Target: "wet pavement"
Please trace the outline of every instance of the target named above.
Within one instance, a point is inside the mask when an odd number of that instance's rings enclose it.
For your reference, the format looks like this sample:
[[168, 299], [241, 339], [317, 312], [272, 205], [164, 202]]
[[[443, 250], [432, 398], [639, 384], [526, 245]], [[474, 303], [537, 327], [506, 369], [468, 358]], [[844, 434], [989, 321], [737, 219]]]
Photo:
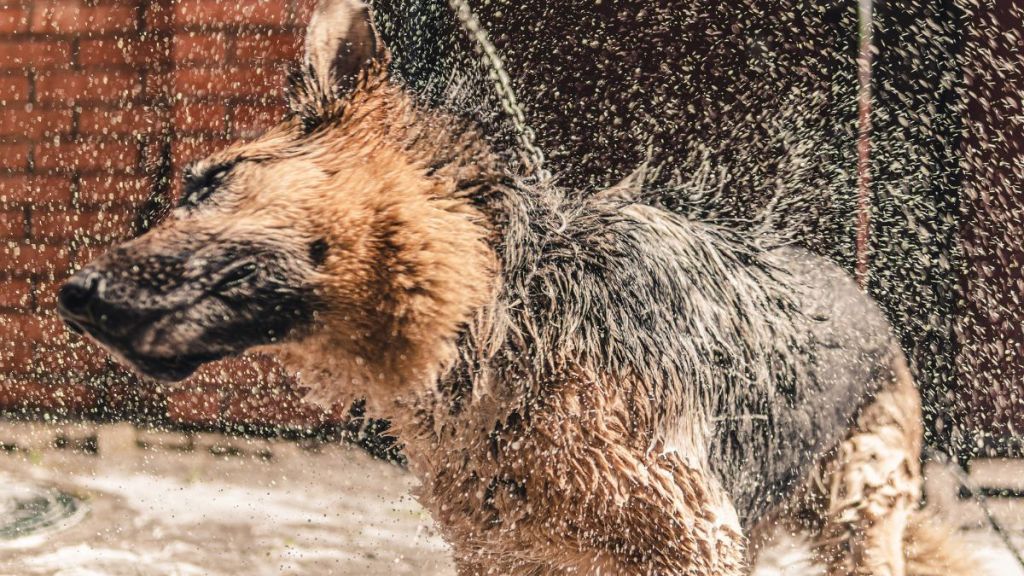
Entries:
[[[451, 574], [447, 548], [433, 529], [429, 516], [407, 495], [413, 480], [400, 468], [373, 460], [355, 447], [322, 444], [306, 450], [293, 443], [203, 436], [189, 440], [174, 434], [145, 434], [149, 449], [138, 449], [129, 429], [99, 436], [99, 453], [29, 447], [15, 449], [0, 457], [0, 483], [13, 488], [0, 490], [7, 501], [31, 500], [33, 486], [75, 497], [83, 510], [17, 539], [0, 537], [0, 575], [126, 575], [169, 576], [174, 575], [383, 574]], [[46, 434], [45, 430], [21, 435], [25, 438]], [[0, 517], [8, 505], [0, 504]]]
[[[398, 575], [449, 576], [454, 574], [447, 549], [428, 516], [407, 494], [415, 481], [401, 468], [372, 459], [358, 449], [342, 446], [233, 438], [211, 434], [190, 435], [139, 431], [127, 425], [54, 427], [5, 423], [0, 428], [0, 536], [0, 576], [71, 576]], [[783, 538], [763, 557], [757, 576], [809, 576], [820, 572], [808, 562], [805, 545]], [[989, 565], [978, 572], [995, 576], [1024, 576], [988, 533], [975, 529], [964, 534], [984, 552]], [[954, 512], [968, 524], [975, 521], [965, 510]], [[944, 487], [942, 474], [936, 474], [933, 484]], [[1020, 520], [1016, 509], [1001, 512]]]

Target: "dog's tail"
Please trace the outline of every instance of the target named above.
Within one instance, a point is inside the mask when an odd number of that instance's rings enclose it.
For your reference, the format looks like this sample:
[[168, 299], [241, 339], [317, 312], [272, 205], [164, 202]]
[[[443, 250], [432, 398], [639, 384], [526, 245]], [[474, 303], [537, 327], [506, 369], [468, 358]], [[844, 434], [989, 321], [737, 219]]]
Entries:
[[965, 543], [959, 539], [954, 528], [944, 524], [932, 516], [922, 511], [916, 511], [912, 515], [904, 536], [906, 560], [906, 576], [988, 576], [982, 572], [979, 561]]

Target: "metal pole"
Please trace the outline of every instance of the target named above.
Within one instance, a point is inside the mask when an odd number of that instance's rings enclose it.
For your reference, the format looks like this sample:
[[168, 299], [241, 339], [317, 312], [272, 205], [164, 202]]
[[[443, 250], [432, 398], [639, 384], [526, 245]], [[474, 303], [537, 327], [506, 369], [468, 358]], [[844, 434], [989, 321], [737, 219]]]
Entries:
[[862, 288], [866, 288], [868, 282], [871, 211], [871, 120], [873, 41], [872, 19], [873, 9], [873, 0], [858, 0], [859, 51], [858, 66], [859, 92], [858, 97], [858, 163], [857, 167], [858, 181], [858, 216], [856, 242], [856, 261], [855, 276], [858, 283]]

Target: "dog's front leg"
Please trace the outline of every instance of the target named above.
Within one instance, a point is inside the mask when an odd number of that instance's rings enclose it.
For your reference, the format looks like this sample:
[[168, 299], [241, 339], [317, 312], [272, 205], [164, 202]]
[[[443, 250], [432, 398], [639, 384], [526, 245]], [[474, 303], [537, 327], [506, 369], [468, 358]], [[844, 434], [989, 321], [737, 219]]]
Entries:
[[650, 576], [739, 576], [747, 574], [744, 540], [729, 499], [716, 487], [718, 482], [672, 455], [664, 455], [649, 461], [617, 452], [616, 448], [579, 445], [570, 458], [549, 457], [521, 482], [504, 484], [494, 492], [492, 502], [503, 526], [496, 530], [504, 533], [489, 545], [455, 546], [459, 576], [506, 575], [538, 576], [587, 575]]
[[522, 539], [531, 559], [542, 559], [549, 569], [537, 574], [580, 574], [738, 576], [746, 573], [745, 541], [730, 498], [698, 456], [668, 449], [650, 450], [651, 443], [638, 433], [628, 406], [612, 386], [575, 382], [546, 398], [543, 406], [538, 406], [516, 436], [502, 443], [503, 478], [489, 496], [500, 518], [518, 518], [506, 525]]

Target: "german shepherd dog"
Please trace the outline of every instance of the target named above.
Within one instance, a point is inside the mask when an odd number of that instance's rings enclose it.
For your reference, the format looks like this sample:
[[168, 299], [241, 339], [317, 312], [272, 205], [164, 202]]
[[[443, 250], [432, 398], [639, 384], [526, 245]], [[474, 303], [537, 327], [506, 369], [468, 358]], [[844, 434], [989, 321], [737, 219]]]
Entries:
[[160, 225], [86, 266], [60, 289], [62, 317], [140, 372], [165, 381], [183, 380], [203, 364], [252, 349], [271, 353], [297, 372], [313, 398], [330, 404], [366, 398], [368, 412], [390, 419], [421, 487], [417, 493], [451, 545], [460, 574], [636, 574], [737, 575], [746, 573], [767, 533], [778, 525], [807, 531], [830, 575], [971, 574], [970, 566], [920, 514], [922, 428], [919, 397], [906, 363], [881, 310], [835, 265], [800, 249], [767, 246], [719, 224], [697, 221], [650, 201], [641, 182], [587, 196], [521, 176], [474, 122], [423, 103], [389, 69], [391, 54], [377, 33], [369, 7], [354, 0], [322, 0], [307, 30], [305, 59], [289, 90], [292, 113], [260, 138], [233, 145], [196, 163], [186, 172], [181, 202]]

